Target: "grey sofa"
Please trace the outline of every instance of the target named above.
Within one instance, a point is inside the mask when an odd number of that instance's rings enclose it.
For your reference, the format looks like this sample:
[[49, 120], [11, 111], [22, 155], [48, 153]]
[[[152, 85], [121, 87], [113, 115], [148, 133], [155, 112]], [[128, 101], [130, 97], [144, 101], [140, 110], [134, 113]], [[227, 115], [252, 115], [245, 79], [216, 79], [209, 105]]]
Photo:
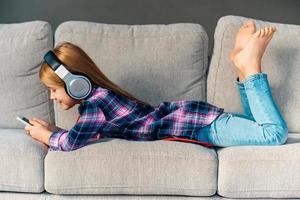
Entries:
[[71, 152], [61, 152], [49, 151], [45, 145], [34, 140], [24, 133], [22, 124], [15, 120], [17, 114], [29, 117], [38, 116], [63, 128], [70, 128], [75, 122], [77, 111], [76, 107], [64, 112], [54, 103], [49, 100], [49, 94], [38, 78], [38, 72], [44, 53], [51, 49], [54, 45], [63, 41], [68, 41], [76, 44], [83, 48], [110, 79], [138, 97], [154, 105], [164, 101], [184, 99], [205, 101], [223, 108], [228, 112], [243, 112], [236, 83], [237, 73], [229, 59], [229, 53], [233, 46], [235, 34], [246, 18], [237, 16], [225, 16], [220, 19], [215, 30], [214, 47], [211, 63], [208, 63], [208, 37], [202, 25], [187, 23], [165, 25], [115, 25], [87, 22], [71, 21], [62, 23], [54, 32], [48, 22], [38, 21], [0, 25], [0, 81], [1, 85], [0, 124], [0, 200], [31, 199], [55, 199], [59, 200], [70, 199], [208, 199], [253, 198], [257, 199], [270, 198], [300, 198], [300, 126], [298, 114], [300, 110], [300, 91], [297, 87], [300, 83], [300, 26], [267, 22], [256, 20], [258, 28], [272, 23], [278, 30], [263, 58], [263, 71], [267, 73], [274, 97], [289, 127], [289, 137], [286, 144], [279, 146], [243, 146], [207, 148], [200, 145], [171, 141], [131, 141], [110, 138]]

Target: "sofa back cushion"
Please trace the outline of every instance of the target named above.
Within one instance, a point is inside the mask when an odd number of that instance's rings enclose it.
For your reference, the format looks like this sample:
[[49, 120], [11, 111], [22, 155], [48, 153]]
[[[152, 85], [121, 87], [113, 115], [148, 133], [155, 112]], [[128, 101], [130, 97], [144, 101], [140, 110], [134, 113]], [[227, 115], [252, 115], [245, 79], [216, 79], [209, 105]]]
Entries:
[[[206, 79], [208, 42], [208, 38], [206, 32], [200, 25], [187, 23], [164, 25], [116, 25], [87, 22], [70, 21], [60, 24], [55, 33], [55, 44], [67, 41], [75, 44], [79, 46], [90, 56], [105, 75], [114, 82], [126, 90], [140, 99], [154, 105], [158, 105], [161, 101], [181, 100], [183, 99], [206, 100]], [[56, 120], [58, 126], [69, 128], [73, 125], [77, 114], [76, 107], [67, 112], [63, 111], [55, 104]]]
[[[300, 84], [300, 45], [300, 25], [293, 25], [267, 22], [259, 20], [255, 20], [258, 29], [268, 25], [275, 26], [277, 29], [262, 59], [262, 71], [268, 74], [268, 78], [274, 99], [288, 125], [289, 132], [300, 132], [299, 114], [300, 110], [299, 102], [300, 98], [300, 91], [298, 88]], [[208, 84], [208, 91], [207, 96], [208, 102], [223, 108], [228, 112], [243, 112], [242, 105], [240, 100], [239, 93], [236, 83], [236, 79], [238, 76], [237, 69], [232, 63], [229, 58], [230, 53], [234, 45], [235, 36], [241, 25], [250, 18], [235, 16], [225, 16], [218, 21], [214, 37], [215, 38], [212, 59], [209, 68], [207, 84]]]
[[30, 118], [35, 116], [42, 118], [52, 123], [54, 122], [54, 116], [53, 107], [49, 99], [49, 93], [44, 85], [40, 82], [38, 74], [44, 53], [53, 47], [53, 35], [49, 23], [41, 21], [31, 21], [33, 22], [28, 22], [12, 24], [0, 24], [0, 79], [1, 89], [0, 96], [1, 100], [0, 109], [1, 113], [0, 118], [0, 128], [22, 128], [25, 126], [16, 120], [16, 115], [22, 115]]

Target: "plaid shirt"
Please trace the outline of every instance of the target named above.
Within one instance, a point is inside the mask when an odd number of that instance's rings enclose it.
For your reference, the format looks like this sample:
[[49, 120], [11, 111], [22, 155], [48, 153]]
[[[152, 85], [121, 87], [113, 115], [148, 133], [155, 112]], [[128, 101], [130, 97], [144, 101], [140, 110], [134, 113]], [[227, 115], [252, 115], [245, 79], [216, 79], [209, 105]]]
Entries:
[[54, 131], [49, 139], [50, 150], [54, 150], [69, 151], [74, 150], [96, 141], [101, 140], [101, 138], [119, 138], [138, 141], [149, 141], [162, 139], [169, 140], [174, 140], [198, 143], [208, 147], [213, 145], [207, 143], [195, 140], [197, 133], [201, 127], [207, 126], [215, 120], [224, 110], [202, 101], [183, 101], [163, 102], [157, 106], [145, 105], [129, 99], [117, 94], [110, 90], [99, 87], [93, 89], [92, 93], [81, 103], [78, 109], [80, 115], [75, 125], [70, 131], [64, 130]]

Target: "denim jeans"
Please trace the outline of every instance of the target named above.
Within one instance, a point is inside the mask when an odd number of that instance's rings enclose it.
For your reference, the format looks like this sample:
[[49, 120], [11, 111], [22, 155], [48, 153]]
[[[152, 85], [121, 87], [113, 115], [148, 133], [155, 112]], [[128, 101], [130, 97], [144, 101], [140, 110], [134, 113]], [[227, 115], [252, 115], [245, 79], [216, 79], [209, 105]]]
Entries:
[[240, 145], [277, 145], [286, 143], [288, 132], [286, 123], [280, 113], [280, 112], [273, 99], [267, 78], [267, 74], [263, 73], [259, 73], [247, 77], [241, 82], [236, 81], [240, 93], [241, 101], [245, 113], [243, 114], [231, 112], [224, 112], [208, 126], [201, 128], [196, 137], [198, 140], [207, 142], [215, 146], [224, 147]]

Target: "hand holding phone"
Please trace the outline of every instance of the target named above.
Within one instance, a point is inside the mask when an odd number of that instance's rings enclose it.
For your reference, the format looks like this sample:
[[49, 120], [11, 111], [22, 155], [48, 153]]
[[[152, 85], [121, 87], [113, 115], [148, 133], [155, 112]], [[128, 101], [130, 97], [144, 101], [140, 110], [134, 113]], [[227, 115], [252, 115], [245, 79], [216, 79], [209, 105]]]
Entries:
[[33, 124], [31, 124], [27, 118], [22, 116], [18, 116], [15, 118], [25, 125], [29, 125], [33, 126]]

